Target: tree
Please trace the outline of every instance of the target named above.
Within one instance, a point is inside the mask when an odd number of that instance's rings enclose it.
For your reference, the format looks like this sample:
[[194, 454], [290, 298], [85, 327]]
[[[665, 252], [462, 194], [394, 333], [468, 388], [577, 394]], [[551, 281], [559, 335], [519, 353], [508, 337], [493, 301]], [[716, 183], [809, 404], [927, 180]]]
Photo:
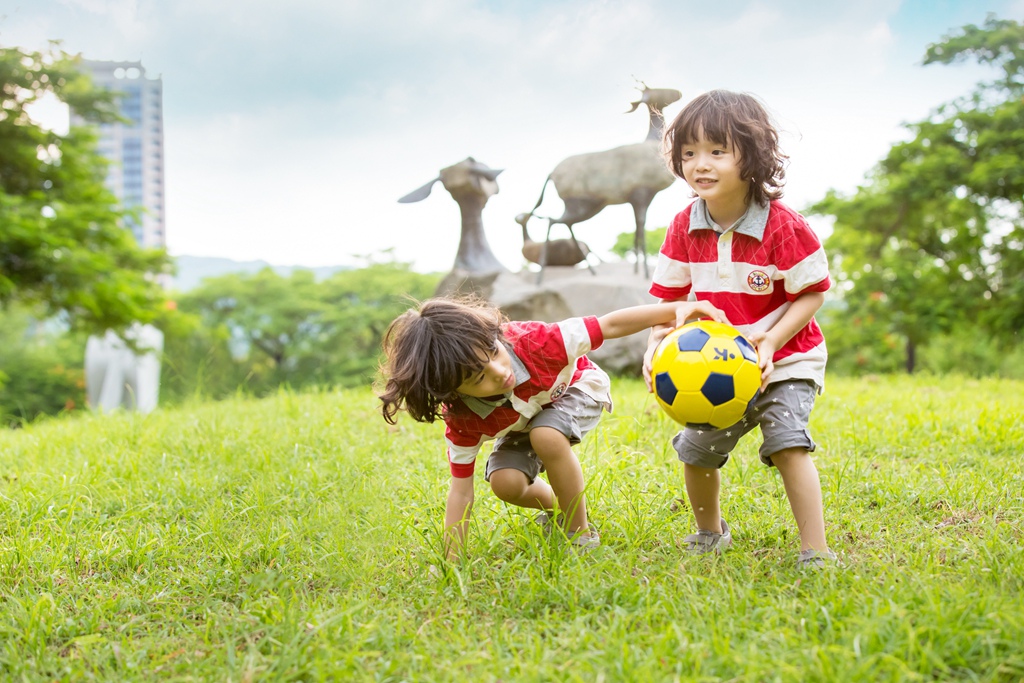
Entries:
[[95, 135], [89, 127], [72, 127], [65, 136], [44, 128], [30, 118], [31, 105], [48, 95], [55, 96], [88, 121], [96, 123], [116, 120], [112, 94], [94, 88], [89, 78], [77, 69], [78, 58], [52, 47], [48, 52], [30, 52], [0, 47], [0, 308], [16, 303], [40, 306], [45, 315], [62, 313], [72, 327], [92, 330], [121, 329], [133, 322], [148, 322], [158, 315], [165, 298], [153, 275], [168, 270], [170, 261], [163, 251], [138, 248], [130, 232], [122, 227], [126, 213], [117, 207], [117, 200], [104, 185], [106, 163], [96, 150]]
[[[617, 234], [616, 241], [611, 250], [611, 252], [624, 259], [631, 254], [635, 256], [635, 231], [630, 231]], [[657, 256], [664, 241], [665, 236], [667, 232], [667, 226], [646, 231], [646, 243], [645, 250], [648, 256]]]
[[364, 268], [339, 272], [319, 283], [311, 272], [299, 270], [286, 279], [269, 268], [252, 275], [228, 275], [205, 280], [202, 285], [178, 298], [179, 311], [199, 324], [181, 334], [169, 333], [165, 345], [165, 379], [174, 396], [196, 393], [219, 398], [242, 387], [260, 396], [284, 384], [297, 388], [309, 386], [350, 386], [371, 383], [376, 372], [382, 336], [391, 320], [411, 305], [409, 299], [429, 298], [440, 278], [411, 271], [406, 263], [374, 263]]
[[982, 28], [971, 25], [927, 48], [924, 64], [945, 63], [973, 58], [1002, 68], [1003, 76], [990, 83], [981, 83], [971, 96], [942, 106], [928, 119], [908, 126], [914, 138], [894, 146], [861, 187], [849, 198], [831, 191], [808, 212], [835, 217], [834, 231], [824, 245], [832, 257], [833, 273], [847, 309], [845, 319], [854, 335], [866, 320], [903, 339], [906, 370], [915, 370], [917, 350], [931, 339], [966, 324], [976, 324], [1007, 340], [1024, 324], [1024, 260], [1020, 255], [1024, 234], [1021, 224], [1024, 202], [1024, 25], [989, 16]]
[[326, 312], [317, 290], [317, 284], [311, 271], [299, 270], [286, 279], [267, 267], [258, 273], [250, 275], [231, 274], [209, 279], [200, 287], [181, 297], [178, 302], [181, 311], [198, 315], [204, 327], [216, 331], [227, 344], [235, 357], [246, 359], [254, 384], [273, 386], [283, 383], [301, 384], [294, 372], [304, 350], [309, 348], [318, 334], [318, 321]]
[[53, 415], [83, 407], [85, 402], [84, 362], [85, 336], [69, 332], [55, 321], [40, 322], [35, 312], [13, 305], [5, 310], [0, 310], [0, 427], [21, 425], [42, 415]]

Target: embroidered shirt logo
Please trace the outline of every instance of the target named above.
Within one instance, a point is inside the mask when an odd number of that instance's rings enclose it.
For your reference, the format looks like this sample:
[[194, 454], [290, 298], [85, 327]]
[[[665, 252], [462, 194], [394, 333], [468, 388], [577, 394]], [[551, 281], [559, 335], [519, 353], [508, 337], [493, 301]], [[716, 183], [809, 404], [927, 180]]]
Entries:
[[769, 288], [770, 280], [768, 274], [760, 270], [756, 270], [749, 273], [747, 279], [748, 286], [755, 292], [763, 292]]
[[557, 400], [565, 391], [567, 387], [566, 383], [563, 382], [553, 389], [552, 390], [550, 395], [552, 401]]

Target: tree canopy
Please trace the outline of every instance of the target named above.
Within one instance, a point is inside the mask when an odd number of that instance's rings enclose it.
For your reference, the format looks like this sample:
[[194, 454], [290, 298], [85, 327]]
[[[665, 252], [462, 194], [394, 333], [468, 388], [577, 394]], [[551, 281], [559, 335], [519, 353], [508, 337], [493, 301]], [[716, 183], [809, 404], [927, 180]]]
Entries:
[[96, 150], [96, 136], [91, 126], [73, 127], [64, 136], [41, 126], [29, 115], [33, 105], [48, 95], [57, 98], [89, 123], [117, 121], [114, 94], [97, 89], [78, 67], [79, 59], [54, 47], [42, 53], [0, 47], [0, 307], [17, 302], [40, 306], [45, 314], [63, 313], [72, 326], [93, 330], [120, 329], [135, 321], [148, 322], [158, 315], [165, 295], [153, 276], [169, 269], [169, 259], [163, 251], [140, 249], [129, 230], [123, 228], [125, 213], [104, 183], [106, 163]]
[[895, 145], [851, 197], [831, 191], [808, 211], [835, 217], [834, 231], [826, 242], [849, 322], [867, 334], [885, 333], [903, 339], [906, 369], [914, 370], [916, 350], [936, 335], [970, 324], [1009, 341], [1024, 324], [1024, 224], [1024, 52], [1024, 26], [1013, 20], [1000, 20], [990, 15], [982, 27], [968, 25], [927, 48], [923, 64], [947, 64], [971, 59], [1000, 68], [1002, 74], [993, 81], [979, 84], [973, 93], [938, 108], [929, 119], [907, 126], [914, 138]]
[[165, 347], [164, 383], [175, 396], [198, 392], [213, 397], [228, 395], [241, 388], [260, 396], [283, 384], [295, 388], [317, 386], [352, 386], [373, 382], [378, 367], [381, 339], [389, 323], [416, 300], [428, 298], [437, 286], [438, 276], [415, 273], [407, 264], [388, 262], [340, 272], [321, 282], [309, 271], [299, 270], [284, 278], [269, 268], [252, 275], [231, 274], [209, 279], [178, 298], [179, 311], [197, 324], [169, 332]]

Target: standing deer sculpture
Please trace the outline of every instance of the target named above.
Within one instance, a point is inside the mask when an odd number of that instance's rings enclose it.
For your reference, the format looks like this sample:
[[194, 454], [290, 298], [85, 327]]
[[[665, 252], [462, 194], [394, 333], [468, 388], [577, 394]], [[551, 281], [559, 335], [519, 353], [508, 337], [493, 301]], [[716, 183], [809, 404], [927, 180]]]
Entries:
[[439, 176], [423, 186], [399, 199], [399, 203], [418, 202], [428, 197], [434, 184], [439, 180], [461, 208], [461, 235], [452, 272], [461, 272], [466, 275], [490, 275], [507, 270], [494, 255], [483, 230], [482, 211], [489, 198], [498, 192], [497, 177], [503, 170], [490, 168], [469, 156], [465, 160], [441, 170]]
[[[665, 122], [662, 109], [681, 98], [681, 92], [673, 89], [651, 89], [642, 83], [641, 96], [626, 113], [634, 112], [642, 103], [647, 106], [649, 113], [649, 131], [644, 141], [607, 150], [570, 156], [558, 164], [545, 181], [540, 197], [532, 210], [526, 214], [528, 220], [541, 205], [548, 182], [553, 182], [557, 193], [564, 203], [563, 216], [549, 219], [545, 245], [549, 242], [553, 224], [563, 224], [568, 228], [572, 241], [576, 240], [573, 228], [575, 224], [592, 218], [607, 206], [627, 203], [632, 206], [635, 220], [634, 250], [637, 261], [633, 272], [638, 271], [641, 261], [645, 278], [650, 276], [646, 259], [645, 228], [647, 210], [655, 195], [670, 186], [675, 180], [659, 152]], [[542, 280], [546, 259], [542, 249], [538, 283]]]

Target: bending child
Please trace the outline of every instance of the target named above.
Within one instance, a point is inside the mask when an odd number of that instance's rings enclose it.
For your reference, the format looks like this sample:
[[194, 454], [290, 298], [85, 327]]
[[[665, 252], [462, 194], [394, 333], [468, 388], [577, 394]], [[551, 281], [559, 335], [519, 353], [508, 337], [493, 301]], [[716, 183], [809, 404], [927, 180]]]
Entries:
[[[759, 457], [765, 465], [779, 469], [802, 541], [797, 565], [817, 567], [837, 560], [826, 543], [822, 498], [818, 473], [810, 454], [816, 448], [808, 429], [809, 414], [823, 386], [827, 355], [824, 337], [814, 318], [830, 285], [828, 263], [820, 242], [801, 215], [781, 203], [785, 156], [778, 147], [778, 134], [762, 104], [750, 95], [716, 90], [697, 97], [683, 108], [665, 133], [665, 149], [671, 171], [689, 185], [697, 199], [675, 217], [666, 233], [650, 292], [665, 302], [688, 298], [708, 302], [725, 311], [731, 323], [757, 345], [762, 371], [762, 394], [739, 423], [727, 429], [687, 427], [672, 440], [684, 468], [685, 487], [699, 531], [685, 539], [693, 553], [720, 552], [732, 543], [732, 534], [719, 509], [720, 469], [742, 436], [759, 425], [763, 439]], [[653, 329], [643, 367], [649, 390], [651, 357], [668, 328]]]
[[[603, 410], [612, 411], [609, 377], [586, 354], [607, 339], [623, 337], [659, 324], [682, 325], [687, 319], [704, 316], [723, 321], [722, 312], [707, 302], [651, 304], [622, 309], [597, 317], [574, 318], [557, 323], [507, 321], [497, 307], [476, 299], [435, 298], [401, 315], [390, 325], [383, 340], [385, 385], [380, 395], [383, 418], [394, 425], [397, 412], [404, 409], [414, 420], [431, 423], [439, 417], [443, 420], [451, 478], [445, 513], [448, 558], [456, 557], [465, 544], [474, 497], [473, 477], [476, 458], [484, 442], [496, 441], [485, 466], [485, 478], [499, 499], [517, 506], [541, 510], [540, 522], [562, 519], [562, 527], [574, 548], [584, 552], [601, 544], [597, 532], [589, 527], [582, 469], [572, 447], [598, 424]], [[550, 484], [537, 477], [545, 471]]]

